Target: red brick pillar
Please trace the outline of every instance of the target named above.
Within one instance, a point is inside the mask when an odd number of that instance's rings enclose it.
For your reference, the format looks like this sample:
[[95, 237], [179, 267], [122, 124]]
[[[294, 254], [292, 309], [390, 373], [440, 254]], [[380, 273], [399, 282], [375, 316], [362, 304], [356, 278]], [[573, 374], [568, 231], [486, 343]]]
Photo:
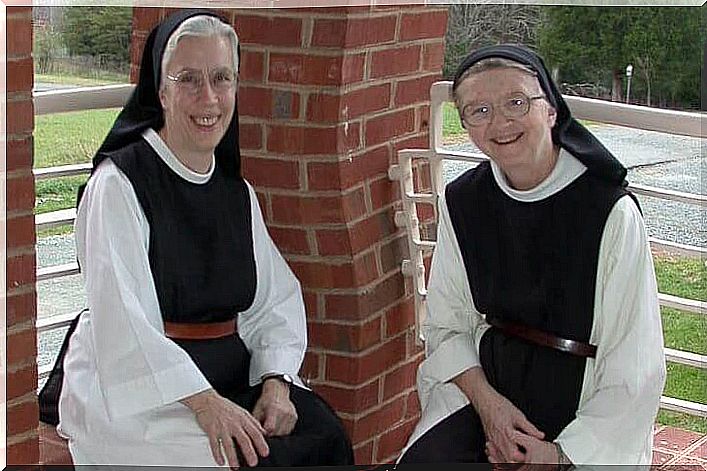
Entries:
[[[401, 207], [397, 183], [390, 182], [386, 174], [399, 149], [428, 146], [429, 85], [440, 77], [447, 17], [446, 8], [404, 7], [376, 7], [246, 10], [224, 11], [242, 38], [239, 101], [244, 175], [255, 185], [270, 232], [303, 285], [309, 325], [309, 348], [302, 375], [337, 410], [352, 438], [358, 464], [389, 462], [397, 456], [419, 417], [419, 405], [415, 389], [415, 371], [423, 352], [415, 345], [413, 301], [399, 265], [407, 250], [403, 233], [394, 225], [394, 212]], [[139, 40], [165, 12], [160, 10], [136, 9], [134, 24], [142, 28], [134, 33]]]
[[34, 127], [32, 93], [33, 79], [31, 7], [7, 7], [7, 81], [6, 166], [6, 247], [7, 251], [6, 272], [7, 375], [6, 379], [7, 405], [7, 464], [39, 463], [38, 437], [38, 408], [36, 395], [37, 379], [36, 306], [35, 273], [34, 181], [32, 173], [32, 135]]

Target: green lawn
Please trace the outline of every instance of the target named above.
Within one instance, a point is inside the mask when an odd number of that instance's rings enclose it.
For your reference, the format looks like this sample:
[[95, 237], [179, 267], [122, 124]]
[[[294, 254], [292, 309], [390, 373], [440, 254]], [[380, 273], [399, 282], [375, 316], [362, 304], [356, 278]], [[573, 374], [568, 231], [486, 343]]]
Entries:
[[[662, 255], [654, 257], [659, 291], [690, 299], [707, 300], [707, 267], [703, 259]], [[707, 355], [707, 316], [689, 313], [662, 307], [663, 330], [666, 347]], [[684, 365], [668, 363], [668, 373], [664, 395], [700, 403], [707, 404], [707, 371]], [[668, 411], [661, 411], [658, 417], [658, 422], [707, 434], [707, 420]]]
[[91, 76], [80, 76], [60, 74], [41, 74], [35, 73], [34, 78], [35, 83], [66, 84], [81, 86], [94, 86], [125, 83], [128, 83], [129, 79], [126, 75], [105, 71], [98, 71], [94, 70]]

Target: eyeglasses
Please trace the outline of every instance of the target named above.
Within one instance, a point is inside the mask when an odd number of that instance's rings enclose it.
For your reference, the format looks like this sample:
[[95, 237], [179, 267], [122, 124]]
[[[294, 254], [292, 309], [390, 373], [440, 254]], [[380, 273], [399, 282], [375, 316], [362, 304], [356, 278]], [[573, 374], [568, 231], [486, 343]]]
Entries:
[[[206, 71], [195, 69], [186, 69], [181, 71], [174, 76], [166, 74], [166, 78], [175, 83], [178, 88], [192, 95], [196, 95], [200, 93], [205, 83], [204, 77], [207, 75]], [[236, 83], [236, 76], [233, 70], [224, 67], [215, 69], [208, 72], [208, 79], [212, 89], [217, 93], [225, 93], [231, 91], [234, 87]]]
[[463, 124], [473, 127], [479, 126], [490, 123], [496, 108], [507, 118], [518, 118], [524, 116], [529, 112], [532, 101], [545, 98], [544, 94], [530, 97], [523, 93], [519, 92], [505, 97], [500, 103], [494, 104], [483, 102], [476, 102], [465, 105], [462, 109], [461, 114]]

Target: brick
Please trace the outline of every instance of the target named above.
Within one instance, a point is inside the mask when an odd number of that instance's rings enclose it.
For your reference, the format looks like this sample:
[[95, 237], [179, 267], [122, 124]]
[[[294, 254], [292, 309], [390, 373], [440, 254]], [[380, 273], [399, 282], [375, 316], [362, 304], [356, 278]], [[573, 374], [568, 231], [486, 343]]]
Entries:
[[313, 190], [324, 190], [347, 189], [369, 178], [387, 175], [390, 152], [388, 146], [381, 146], [363, 154], [354, 156], [347, 160], [331, 162], [311, 162], [307, 163], [308, 181], [308, 189]]
[[68, 442], [58, 435], [55, 427], [40, 422], [39, 435], [40, 459], [42, 465], [72, 465], [73, 463], [68, 446]]
[[6, 232], [7, 236], [6, 245], [7, 249], [15, 249], [23, 247], [31, 247], [35, 245], [35, 219], [33, 214], [23, 216], [15, 217], [8, 220]]
[[356, 388], [349, 388], [327, 385], [321, 385], [317, 387], [317, 393], [321, 395], [329, 405], [339, 412], [357, 414], [367, 410], [379, 404], [379, 381], [377, 380], [366, 385]]
[[391, 83], [386, 83], [356, 90], [340, 96], [321, 93], [310, 95], [307, 106], [307, 120], [313, 122], [335, 122], [351, 120], [363, 115], [388, 109], [390, 101]]
[[414, 418], [419, 419], [421, 413], [421, 409], [418, 395], [416, 390], [414, 390], [409, 392], [407, 396], [406, 407], [406, 411], [405, 418], [407, 419]]
[[38, 373], [36, 361], [30, 364], [21, 369], [12, 372], [8, 372], [7, 376], [6, 387], [7, 400], [9, 401], [18, 398], [27, 394], [33, 392], [37, 389]]
[[321, 354], [316, 353], [311, 351], [307, 351], [300, 371], [300, 376], [306, 381], [319, 379], [320, 362]]
[[405, 139], [396, 140], [393, 144], [393, 160], [397, 162], [397, 155], [399, 151], [403, 149], [419, 148], [425, 149], [429, 148], [429, 133], [419, 133], [418, 134], [404, 138]]
[[27, 328], [27, 329], [8, 335], [7, 340], [7, 362], [8, 368], [20, 363], [24, 363], [35, 358], [37, 353], [37, 348], [36, 329], [32, 328]]
[[27, 293], [7, 296], [6, 305], [6, 322], [8, 327], [31, 320], [36, 319], [37, 307], [37, 296], [36, 291], [33, 290]]
[[354, 425], [352, 440], [355, 443], [375, 437], [390, 429], [403, 419], [405, 407], [405, 397], [401, 397], [391, 402], [384, 405], [379, 409], [357, 420]]
[[20, 139], [9, 139], [6, 144], [7, 154], [7, 164], [6, 171], [9, 172], [15, 171], [19, 169], [30, 169], [33, 165], [33, 136], [28, 136]]
[[132, 27], [134, 31], [138, 31], [149, 32], [159, 23], [162, 18], [162, 12], [160, 8], [135, 7], [133, 8]]
[[7, 274], [7, 289], [10, 290], [15, 289], [23, 285], [35, 284], [36, 275], [36, 262], [34, 252], [8, 258], [6, 262]]
[[307, 197], [276, 195], [272, 195], [272, 203], [273, 219], [275, 223], [292, 224], [341, 223], [361, 217], [366, 211], [363, 190], [360, 189], [341, 196], [331, 197]]
[[363, 80], [366, 54], [348, 54], [344, 56], [342, 64], [342, 85], [352, 84]]
[[386, 16], [355, 19], [348, 18], [344, 19], [339, 18], [331, 19], [315, 19], [312, 36], [312, 45], [316, 47], [357, 47], [366, 45], [379, 44], [393, 41], [395, 37], [397, 18], [394, 14]]
[[385, 374], [383, 379], [384, 383], [383, 402], [407, 390], [415, 389], [416, 383], [416, 375], [418, 366], [421, 358], [417, 359], [414, 359], [399, 366], [394, 370]]
[[271, 118], [272, 101], [271, 89], [267, 88], [240, 85], [238, 91], [238, 110], [240, 116], [247, 116], [261, 118]]
[[325, 298], [325, 311], [327, 319], [352, 320], [356, 320], [369, 317], [400, 299], [405, 293], [405, 280], [399, 272], [384, 280], [376, 285], [358, 294], [327, 294]]
[[374, 252], [370, 253], [347, 263], [340, 264], [321, 262], [291, 261], [290, 266], [302, 284], [308, 288], [313, 289], [350, 288], [366, 285], [376, 279], [378, 275]]
[[[6, 32], [7, 36], [6, 51], [8, 57], [26, 57], [31, 55], [32, 49], [32, 33], [31, 16], [10, 16], [8, 10], [6, 20]], [[7, 116], [10, 116], [9, 111]]]
[[316, 236], [318, 248], [320, 255], [339, 255], [356, 254], [366, 249], [381, 240], [396, 232], [397, 228], [394, 223], [392, 212], [382, 212], [374, 214], [350, 227], [342, 230], [338, 229], [331, 230], [323, 229], [317, 231]]
[[234, 20], [234, 27], [242, 44], [254, 44], [270, 46], [301, 46], [301, 40], [302, 20], [298, 18], [276, 17], [267, 17], [242, 14], [236, 14]]
[[347, 125], [334, 126], [323, 128], [318, 128], [298, 126], [272, 125], [267, 125], [267, 149], [272, 152], [293, 155], [316, 155], [341, 154], [360, 148], [360, 126], [357, 122]]
[[400, 107], [414, 103], [424, 102], [429, 103], [430, 101], [430, 88], [433, 83], [439, 79], [439, 76], [435, 74], [416, 78], [408, 80], [399, 81], [396, 88], [395, 105]]
[[270, 53], [268, 82], [278, 82], [290, 84], [330, 86], [347, 84], [362, 80], [365, 55], [361, 54], [341, 56], [331, 56], [296, 54]]
[[411, 108], [400, 110], [369, 118], [366, 121], [366, 125], [365, 145], [370, 147], [378, 144], [383, 143], [412, 132], [415, 130], [415, 110]]
[[23, 433], [35, 428], [36, 428], [39, 420], [39, 407], [36, 399], [13, 405], [8, 406], [7, 413], [7, 433], [9, 436]]
[[306, 314], [308, 319], [316, 319], [318, 316], [318, 297], [317, 293], [306, 289], [303, 289], [303, 297], [305, 308]]
[[371, 347], [379, 343], [381, 339], [381, 318], [377, 317], [360, 325], [336, 324], [325, 322], [310, 322], [308, 339], [310, 347], [316, 347], [343, 352], [358, 352]]
[[299, 188], [299, 163], [292, 161], [287, 161], [257, 157], [245, 156], [242, 160], [242, 172], [245, 177], [256, 186], [261, 187], [267, 187], [297, 189]]
[[427, 104], [416, 107], [416, 131], [422, 132], [429, 133], [430, 111], [430, 106]]
[[374, 378], [390, 367], [405, 360], [406, 350], [406, 340], [404, 335], [381, 344], [378, 348], [354, 358], [332, 354], [327, 354], [326, 379], [332, 381], [355, 385], [360, 384]]
[[239, 77], [241, 81], [249, 81], [264, 82], [264, 52], [241, 49], [239, 69]]
[[369, 440], [367, 442], [354, 447], [354, 460], [357, 465], [366, 465], [375, 464], [373, 457], [373, 444], [374, 440]]
[[415, 323], [414, 303], [411, 297], [390, 309], [385, 314], [386, 324], [385, 337], [390, 338], [396, 336], [402, 332], [410, 329], [414, 327]]
[[33, 74], [33, 61], [31, 57], [27, 57], [19, 60], [7, 60], [7, 87], [6, 92], [9, 93], [24, 91], [31, 91], [34, 79]]
[[20, 442], [11, 444], [7, 446], [6, 460], [8, 465], [36, 465], [39, 461], [39, 442], [38, 437], [34, 435]]
[[380, 438], [378, 443], [376, 461], [380, 463], [394, 461], [398, 458], [402, 450], [415, 428], [417, 421], [413, 420], [409, 420], [394, 427], [390, 430], [385, 432]]
[[239, 122], [239, 144], [241, 150], [260, 150], [263, 146], [262, 129], [262, 125], [255, 123], [247, 123]]
[[7, 101], [7, 116], [13, 118], [7, 120], [6, 126], [8, 135], [27, 133], [31, 132], [34, 127], [34, 109], [32, 100], [28, 99], [22, 99], [24, 100], [12, 101]]
[[8, 197], [7, 206], [7, 212], [16, 211], [33, 211], [35, 202], [35, 189], [34, 178], [32, 174], [28, 172], [27, 174], [8, 178], [7, 183], [7, 193]]
[[392, 181], [386, 177], [373, 181], [369, 185], [373, 209], [374, 211], [383, 207], [388, 206], [396, 202], [400, 201], [400, 187], [398, 182]]
[[299, 105], [300, 101], [299, 94], [291, 91], [257, 87], [243, 86], [239, 88], [239, 111], [241, 115], [259, 118], [295, 119], [299, 117]]
[[271, 225], [268, 230], [275, 244], [280, 251], [285, 254], [311, 254], [306, 231], [298, 229], [273, 227]]
[[400, 33], [400, 40], [405, 41], [421, 39], [438, 38], [442, 38], [446, 35], [447, 21], [447, 10], [440, 10], [438, 11], [427, 11], [420, 13], [406, 13], [402, 15]]
[[419, 70], [421, 46], [418, 44], [413, 46], [406, 46], [381, 50], [371, 53], [370, 74], [370, 78], [380, 78], [397, 76], [409, 74]]
[[435, 72], [437, 73], [441, 72], [444, 62], [444, 53], [445, 49], [443, 40], [438, 42], [428, 43], [423, 45], [422, 58], [422, 69], [425, 71]]
[[392, 271], [401, 269], [401, 264], [403, 260], [409, 257], [409, 251], [407, 237], [403, 235], [381, 245], [380, 252], [380, 256], [382, 271], [383, 275]]
[[344, 95], [342, 102], [342, 110], [346, 110], [345, 115], [346, 119], [351, 119], [378, 111], [388, 110], [390, 104], [391, 84], [387, 83], [386, 84], [376, 85], [353, 91]]

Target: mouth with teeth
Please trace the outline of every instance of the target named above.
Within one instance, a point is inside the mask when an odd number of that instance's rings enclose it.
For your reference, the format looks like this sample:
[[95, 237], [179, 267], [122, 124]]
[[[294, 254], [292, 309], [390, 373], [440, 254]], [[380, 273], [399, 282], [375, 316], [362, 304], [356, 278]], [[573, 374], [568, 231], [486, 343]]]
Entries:
[[205, 116], [191, 116], [191, 121], [201, 130], [205, 131], [209, 131], [213, 129], [215, 125], [220, 121], [220, 115], [213, 116], [211, 115], [207, 115]]
[[518, 134], [507, 135], [496, 137], [490, 140], [496, 144], [499, 145], [506, 145], [514, 143], [520, 139], [523, 135], [523, 133], [516, 133]]

